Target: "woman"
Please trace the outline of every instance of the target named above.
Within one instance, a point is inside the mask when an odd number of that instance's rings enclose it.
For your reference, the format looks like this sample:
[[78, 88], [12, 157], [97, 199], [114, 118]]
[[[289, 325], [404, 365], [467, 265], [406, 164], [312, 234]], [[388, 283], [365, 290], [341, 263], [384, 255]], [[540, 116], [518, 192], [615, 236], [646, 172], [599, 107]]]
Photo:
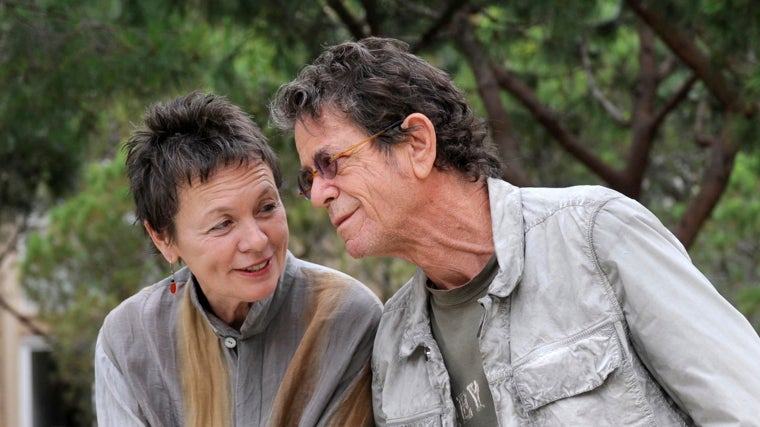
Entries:
[[[279, 193], [281, 178], [278, 162], [262, 133], [247, 114], [220, 96], [195, 92], [166, 104], [156, 104], [145, 114], [144, 128], [135, 132], [126, 143], [127, 171], [139, 221], [171, 267], [172, 275], [127, 299], [106, 317], [96, 344], [95, 370], [96, 406], [99, 425], [211, 426], [294, 425], [363, 425], [372, 423], [368, 363], [381, 308], [379, 300], [363, 285], [345, 274], [297, 259], [287, 250], [288, 230], [286, 215]], [[174, 266], [181, 260], [186, 266], [175, 272]]]

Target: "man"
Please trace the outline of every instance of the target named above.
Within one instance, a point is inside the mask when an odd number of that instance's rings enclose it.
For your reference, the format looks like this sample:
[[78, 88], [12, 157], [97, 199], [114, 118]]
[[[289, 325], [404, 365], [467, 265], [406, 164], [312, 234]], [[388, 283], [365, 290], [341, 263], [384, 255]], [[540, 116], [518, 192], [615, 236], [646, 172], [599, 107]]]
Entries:
[[758, 425], [760, 421], [760, 339], [744, 317], [722, 298], [691, 262], [682, 245], [649, 211], [635, 201], [611, 190], [592, 186], [561, 189], [517, 188], [499, 179], [500, 164], [484, 142], [486, 130], [446, 74], [406, 51], [406, 45], [394, 40], [371, 38], [328, 48], [292, 82], [280, 88], [272, 105], [272, 124], [282, 129], [292, 129], [303, 169], [298, 178], [301, 193], [316, 206], [325, 208], [351, 256], [396, 256], [418, 265], [416, 275], [387, 302], [375, 342], [373, 361], [373, 403], [377, 425], [613, 425]]

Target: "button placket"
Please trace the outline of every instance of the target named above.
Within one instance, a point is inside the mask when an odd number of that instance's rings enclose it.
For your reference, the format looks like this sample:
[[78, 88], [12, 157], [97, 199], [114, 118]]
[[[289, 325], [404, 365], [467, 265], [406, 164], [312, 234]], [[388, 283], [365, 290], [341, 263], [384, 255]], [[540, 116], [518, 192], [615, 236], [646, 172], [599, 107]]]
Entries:
[[223, 343], [226, 348], [230, 349], [234, 349], [237, 345], [237, 341], [234, 337], [228, 336], [223, 339]]

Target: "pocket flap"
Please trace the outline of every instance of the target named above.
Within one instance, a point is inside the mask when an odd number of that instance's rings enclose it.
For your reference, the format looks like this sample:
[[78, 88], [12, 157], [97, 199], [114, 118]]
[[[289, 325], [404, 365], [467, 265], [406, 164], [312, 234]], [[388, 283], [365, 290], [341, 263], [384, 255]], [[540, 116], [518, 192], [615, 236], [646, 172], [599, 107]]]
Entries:
[[529, 355], [526, 361], [515, 367], [514, 374], [515, 386], [518, 396], [528, 410], [533, 410], [554, 401], [586, 392], [602, 385], [608, 376], [622, 364], [621, 352], [614, 326], [609, 323], [599, 328], [584, 332], [572, 340], [550, 344], [533, 352], [536, 356]]

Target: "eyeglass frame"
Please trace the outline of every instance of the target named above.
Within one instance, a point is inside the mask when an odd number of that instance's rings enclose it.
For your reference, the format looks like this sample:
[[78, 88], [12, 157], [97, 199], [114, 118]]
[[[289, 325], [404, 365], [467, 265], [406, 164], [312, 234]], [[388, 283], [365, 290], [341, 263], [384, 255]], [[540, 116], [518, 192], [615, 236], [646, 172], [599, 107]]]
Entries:
[[[315, 154], [313, 160], [315, 168], [310, 170], [305, 168], [300, 171], [298, 175], [297, 181], [299, 189], [299, 194], [307, 200], [311, 200], [311, 192], [313, 185], [313, 179], [318, 174], [325, 179], [332, 179], [338, 175], [338, 165], [335, 166], [335, 173], [331, 177], [327, 177], [323, 169], [319, 164], [316, 157], [326, 153], [320, 151]], [[325, 164], [328, 166], [334, 163], [341, 158], [351, 156], [353, 153], [366, 144], [376, 139], [392, 129], [401, 125], [405, 119], [401, 119], [351, 146], [345, 150], [328, 158]], [[309, 183], [308, 189], [305, 189], [304, 181]]]

